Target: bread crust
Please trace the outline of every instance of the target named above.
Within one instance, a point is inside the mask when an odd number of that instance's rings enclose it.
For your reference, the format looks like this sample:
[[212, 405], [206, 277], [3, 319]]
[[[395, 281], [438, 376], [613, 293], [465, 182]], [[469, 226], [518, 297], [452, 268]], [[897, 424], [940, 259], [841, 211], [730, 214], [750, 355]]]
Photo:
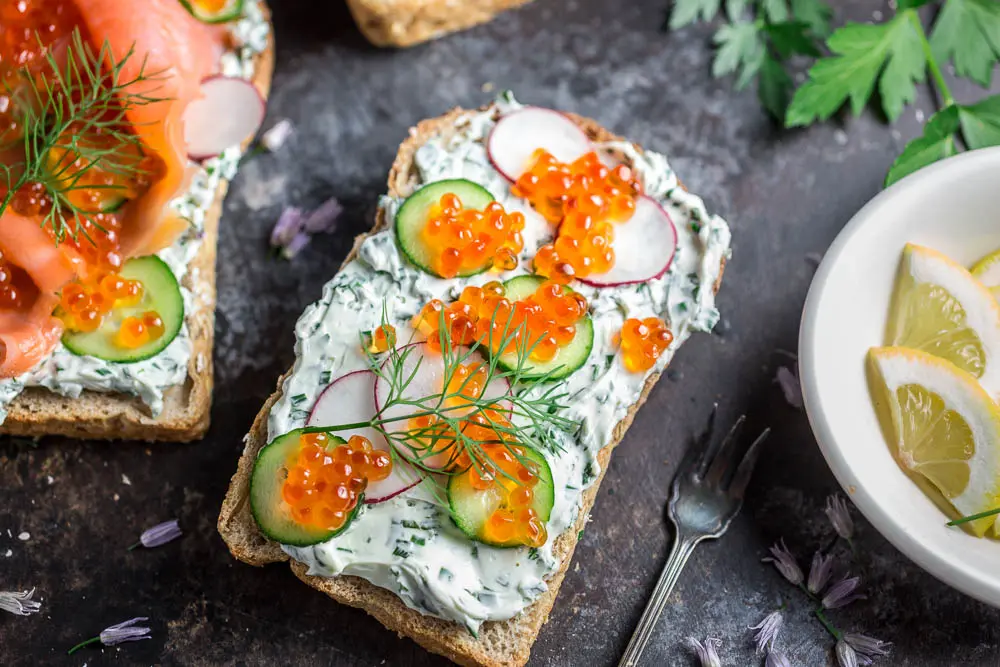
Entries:
[[[6, 419], [0, 427], [0, 434], [34, 437], [56, 435], [87, 439], [122, 439], [188, 442], [202, 438], [209, 427], [213, 385], [213, 364], [212, 357], [216, 295], [216, 259], [219, 223], [229, 182], [223, 178], [216, 191], [213, 202], [206, 213], [203, 242], [181, 283], [194, 294], [194, 308], [185, 315], [193, 348], [184, 384], [167, 389], [164, 394], [164, 406], [160, 415], [154, 418], [139, 397], [124, 394], [84, 390], [78, 398], [65, 397], [40, 387], [29, 387], [11, 402]], [[272, 28], [267, 48], [255, 57], [253, 83], [266, 99], [270, 91], [275, 59], [275, 42]], [[270, 12], [266, 4], [262, 3], [264, 18], [270, 22]]]
[[[309, 576], [305, 565], [292, 560], [290, 566], [295, 575], [307, 584], [343, 604], [363, 609], [397, 634], [410, 637], [429, 651], [443, 655], [458, 664], [474, 667], [517, 667], [526, 664], [532, 646], [549, 615], [608, 466], [612, 451], [623, 438], [638, 411], [661, 375], [657, 373], [649, 377], [638, 400], [614, 429], [612, 441], [597, 453], [601, 472], [593, 484], [582, 493], [580, 512], [575, 522], [555, 539], [554, 553], [561, 563], [559, 569], [547, 580], [548, 590], [522, 612], [507, 621], [488, 621], [482, 625], [477, 639], [461, 625], [423, 614], [409, 608], [393, 593], [354, 576], [323, 577]], [[287, 373], [279, 379], [277, 390], [265, 403], [245, 440], [246, 445], [222, 507], [218, 523], [220, 533], [236, 558], [255, 567], [291, 559], [277, 544], [260, 534], [250, 511], [248, 498], [250, 477], [257, 454], [267, 441], [267, 416], [280, 395]], [[410, 135], [401, 145], [389, 175], [388, 188], [390, 194], [403, 197], [413, 191], [419, 182], [413, 160], [416, 150], [432, 137], [446, 137], [454, 133], [456, 121], [468, 111], [455, 109], [440, 117], [423, 121], [410, 130]], [[567, 113], [596, 142], [622, 140], [592, 120]], [[373, 230], [357, 238], [344, 264], [354, 259], [362, 242], [390, 224], [380, 208]]]
[[489, 21], [499, 12], [526, 4], [529, 0], [462, 0], [457, 3], [452, 0], [347, 0], [347, 4], [360, 30], [368, 40], [376, 46], [389, 47], [406, 47], [434, 39], [448, 33], [468, 28]]

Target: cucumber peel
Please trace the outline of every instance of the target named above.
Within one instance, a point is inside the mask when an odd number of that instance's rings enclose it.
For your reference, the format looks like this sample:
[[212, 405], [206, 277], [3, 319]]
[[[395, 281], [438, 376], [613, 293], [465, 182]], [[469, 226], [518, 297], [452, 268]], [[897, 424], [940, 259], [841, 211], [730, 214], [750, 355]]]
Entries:
[[203, 23], [214, 24], [229, 22], [241, 17], [243, 13], [244, 0], [227, 0], [221, 8], [216, 10], [209, 10], [202, 7], [202, 3], [197, 0], [180, 0], [181, 4], [190, 14]]

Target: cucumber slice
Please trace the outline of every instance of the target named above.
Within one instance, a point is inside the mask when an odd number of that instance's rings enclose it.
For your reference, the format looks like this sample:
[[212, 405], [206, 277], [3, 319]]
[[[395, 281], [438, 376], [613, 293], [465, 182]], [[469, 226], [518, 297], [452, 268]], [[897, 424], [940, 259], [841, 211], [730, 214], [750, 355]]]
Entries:
[[[76, 210], [89, 214], [109, 213], [116, 212], [129, 200], [138, 196], [137, 181], [141, 173], [144, 154], [139, 143], [111, 144], [112, 139], [99, 133], [91, 132], [65, 139], [62, 134], [57, 144], [48, 150], [41, 166], [47, 178], [59, 185], [59, 197]], [[102, 156], [95, 160], [93, 154]]]
[[226, 0], [220, 8], [216, 9], [209, 9], [204, 7], [204, 2], [197, 0], [179, 0], [186, 10], [201, 22], [209, 24], [215, 24], [229, 22], [241, 17], [243, 13], [244, 0]]
[[[467, 472], [452, 476], [448, 486], [449, 509], [453, 520], [460, 530], [474, 540], [502, 548], [526, 546], [515, 540], [499, 543], [483, 538], [483, 529], [488, 519], [497, 508], [502, 507], [506, 494], [496, 483], [485, 490], [479, 490], [471, 485], [471, 473]], [[529, 459], [537, 465], [538, 482], [532, 489], [534, 493], [532, 507], [542, 521], [548, 522], [554, 504], [555, 492], [550, 467], [540, 452], [530, 448], [524, 447], [524, 457]]]
[[[362, 496], [343, 526], [333, 531], [302, 525], [293, 520], [288, 505], [282, 498], [281, 491], [289, 472], [289, 465], [293, 462], [298, 452], [303, 429], [297, 429], [276, 438], [259, 452], [251, 475], [249, 496], [251, 512], [262, 533], [271, 539], [283, 544], [293, 546], [307, 546], [323, 542], [337, 535], [350, 525], [363, 504]], [[328, 434], [330, 447], [345, 444], [344, 438]]]
[[[432, 268], [433, 258], [422, 238], [422, 232], [426, 223], [429, 209], [440, 200], [443, 195], [451, 193], [457, 195], [465, 208], [482, 209], [495, 199], [489, 191], [477, 184], [464, 179], [450, 179], [431, 183], [422, 187], [404, 201], [395, 216], [395, 231], [399, 245], [408, 259], [415, 265], [426, 272], [441, 277]], [[461, 277], [466, 277], [483, 272], [490, 267], [492, 260], [488, 260], [482, 267], [457, 274]]]
[[[91, 356], [117, 363], [134, 363], [154, 356], [162, 351], [178, 334], [183, 324], [185, 313], [183, 300], [177, 280], [168, 265], [155, 255], [130, 259], [124, 264], [120, 273], [124, 278], [141, 281], [144, 288], [143, 296], [140, 302], [134, 306], [115, 308], [105, 319], [101, 326], [93, 332], [77, 332], [67, 331], [62, 338], [63, 345], [77, 356]], [[151, 309], [158, 313], [164, 325], [164, 335], [140, 347], [128, 349], [117, 346], [115, 339], [123, 319], [130, 316], [140, 316]]]
[[[589, 314], [576, 324], [576, 335], [568, 345], [561, 347], [553, 359], [546, 362], [527, 361], [522, 370], [522, 377], [527, 379], [542, 377], [549, 373], [548, 379], [555, 380], [565, 378], [584, 365], [592, 350], [594, 333], [592, 320]], [[523, 300], [532, 295], [545, 280], [542, 276], [524, 275], [507, 280], [504, 284], [507, 298], [511, 301]], [[518, 357], [516, 350], [499, 357], [499, 364], [509, 371], [517, 367]], [[564, 285], [563, 290], [574, 291]]]

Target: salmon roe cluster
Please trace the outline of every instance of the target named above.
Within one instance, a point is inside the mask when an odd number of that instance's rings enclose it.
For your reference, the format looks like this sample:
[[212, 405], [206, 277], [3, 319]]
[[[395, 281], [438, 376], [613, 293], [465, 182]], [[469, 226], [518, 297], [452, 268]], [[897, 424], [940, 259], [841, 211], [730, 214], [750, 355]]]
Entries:
[[469, 467], [470, 482], [474, 489], [485, 491], [498, 486], [502, 493], [501, 502], [484, 524], [482, 537], [492, 542], [503, 543], [514, 541], [532, 547], [540, 547], [546, 543], [547, 533], [544, 522], [532, 506], [534, 499], [534, 488], [539, 482], [538, 475], [525, 464], [524, 450], [521, 446], [504, 444], [484, 444], [482, 448], [484, 455], [489, 458], [491, 471], [484, 466], [481, 470], [474, 467]]
[[530, 359], [542, 362], [551, 361], [562, 347], [570, 343], [576, 334], [576, 325], [588, 312], [588, 303], [582, 295], [566, 290], [555, 282], [545, 281], [527, 298], [512, 302], [506, 298], [503, 285], [495, 281], [480, 287], [466, 286], [458, 300], [446, 306], [439, 300], [430, 301], [416, 317], [415, 328], [427, 337], [427, 342], [432, 350], [440, 350], [440, 323], [447, 325], [452, 345], [469, 345], [480, 340], [493, 349], [505, 344], [502, 353], [516, 352], [525, 343], [531, 348]]
[[288, 467], [288, 476], [281, 488], [282, 499], [289, 505], [292, 519], [301, 525], [312, 526], [321, 530], [337, 530], [343, 526], [357, 505], [361, 495], [369, 483], [387, 478], [392, 471], [392, 461], [388, 452], [374, 450], [370, 441], [362, 436], [352, 436], [346, 444], [341, 444], [330, 450], [330, 437], [323, 433], [307, 433], [300, 436], [300, 446], [297, 457]]
[[517, 256], [523, 248], [522, 232], [525, 224], [524, 216], [519, 212], [507, 213], [500, 202], [491, 202], [482, 210], [463, 208], [460, 198], [449, 192], [430, 208], [426, 224], [422, 231], [422, 239], [433, 254], [433, 270], [442, 277], [452, 278], [462, 273], [475, 272], [490, 264], [496, 271], [506, 271], [517, 267], [518, 261]]
[[70, 283], [63, 288], [60, 301], [61, 312], [60, 316], [69, 329], [82, 332], [94, 331], [102, 324], [104, 317], [117, 307], [134, 306], [140, 302], [144, 293], [144, 287], [140, 281], [126, 279], [115, 273], [109, 273], [92, 280]]
[[31, 293], [35, 288], [29, 276], [23, 270], [4, 258], [3, 253], [0, 251], [0, 308], [18, 309], [31, 297]]
[[[421, 444], [415, 447], [415, 452], [424, 465], [443, 472], [468, 469], [473, 465], [466, 449], [457, 445], [457, 436], [450, 426], [433, 415], [422, 415], [410, 418], [408, 425], [411, 437]], [[463, 435], [483, 445], [490, 443], [502, 443], [514, 440], [508, 429], [513, 430], [507, 414], [500, 410], [488, 408], [481, 410], [476, 410], [463, 419], [460, 427]], [[463, 389], [461, 394], [472, 397], [474, 391], [482, 392], [482, 385], [477, 389]], [[458, 397], [452, 397], [453, 405], [463, 401]], [[436, 460], [431, 460], [430, 456], [435, 456]]]
[[653, 367], [657, 360], [673, 341], [673, 335], [663, 321], [654, 317], [649, 317], [642, 320], [632, 317], [624, 322], [620, 335], [620, 343], [624, 364], [629, 372], [644, 372]]
[[624, 164], [611, 168], [601, 162], [596, 152], [591, 152], [568, 164], [560, 162], [547, 151], [539, 150], [530, 169], [520, 176], [512, 188], [512, 194], [527, 199], [537, 211], [551, 223], [560, 225], [555, 242], [540, 247], [534, 259], [535, 272], [565, 285], [575, 278], [584, 278], [591, 274], [607, 272], [614, 264], [615, 256], [612, 247], [614, 235], [612, 224], [626, 222], [634, 214], [637, 196], [642, 192], [641, 183], [631, 169]]
[[380, 354], [385, 352], [394, 347], [397, 339], [395, 327], [389, 324], [385, 324], [378, 327], [370, 333], [365, 349], [372, 354]]

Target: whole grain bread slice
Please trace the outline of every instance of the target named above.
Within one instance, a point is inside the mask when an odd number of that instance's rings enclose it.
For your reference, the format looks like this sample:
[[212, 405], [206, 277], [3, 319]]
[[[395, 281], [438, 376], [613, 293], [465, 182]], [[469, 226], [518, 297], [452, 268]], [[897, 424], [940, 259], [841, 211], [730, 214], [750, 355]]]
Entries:
[[[484, 622], [477, 639], [461, 625], [423, 614], [409, 608], [393, 593], [354, 576], [323, 577], [309, 576], [305, 565], [291, 560], [291, 569], [302, 581], [342, 603], [365, 610], [392, 631], [411, 638], [428, 650], [445, 656], [458, 664], [479, 667], [517, 667], [527, 662], [531, 648], [550, 612], [589, 512], [593, 505], [613, 450], [624, 436], [638, 410], [659, 378], [659, 372], [649, 377], [638, 400], [614, 429], [612, 441], [597, 453], [601, 471], [594, 483], [583, 493], [580, 512], [574, 524], [556, 538], [554, 552], [562, 565], [548, 581], [548, 590], [521, 613], [509, 620]], [[254, 462], [260, 449], [267, 443], [267, 418], [271, 408], [280, 396], [286, 374], [279, 379], [277, 391], [265, 402], [245, 440], [245, 447], [221, 510], [217, 527], [233, 555], [243, 562], [257, 566], [290, 560], [277, 544], [260, 534], [249, 508], [249, 484]], [[440, 117], [423, 121], [410, 130], [410, 135], [401, 145], [389, 175], [388, 192], [395, 196], [407, 196], [420, 184], [413, 160], [416, 150], [431, 138], [446, 138], [455, 132], [457, 121], [468, 111], [456, 109]], [[594, 141], [605, 142], [621, 139], [589, 119], [568, 114]], [[381, 230], [391, 223], [379, 209], [372, 232], [358, 237], [344, 264], [354, 259], [361, 244], [370, 234]], [[721, 273], [715, 286], [717, 292], [721, 281]]]
[[434, 0], [347, 0], [347, 4], [359, 28], [368, 40], [377, 46], [390, 47], [406, 47], [437, 38], [445, 34], [465, 29], [489, 21], [499, 12], [526, 4], [528, 0]]
[[[216, 298], [216, 256], [219, 222], [229, 182], [222, 179], [205, 218], [203, 242], [181, 283], [194, 294], [194, 308], [185, 317], [192, 343], [192, 353], [184, 383], [165, 391], [163, 411], [155, 418], [138, 397], [117, 393], [109, 393], [86, 390], [77, 398], [66, 397], [38, 387], [30, 387], [11, 402], [6, 419], [0, 427], [0, 433], [21, 436], [59, 435], [88, 439], [133, 439], [147, 441], [173, 441], [184, 442], [200, 439], [208, 429], [212, 402], [214, 321]], [[272, 29], [267, 48], [255, 57], [253, 83], [265, 98], [269, 95], [274, 65], [274, 42]], [[266, 18], [270, 20], [269, 9], [262, 3]]]

